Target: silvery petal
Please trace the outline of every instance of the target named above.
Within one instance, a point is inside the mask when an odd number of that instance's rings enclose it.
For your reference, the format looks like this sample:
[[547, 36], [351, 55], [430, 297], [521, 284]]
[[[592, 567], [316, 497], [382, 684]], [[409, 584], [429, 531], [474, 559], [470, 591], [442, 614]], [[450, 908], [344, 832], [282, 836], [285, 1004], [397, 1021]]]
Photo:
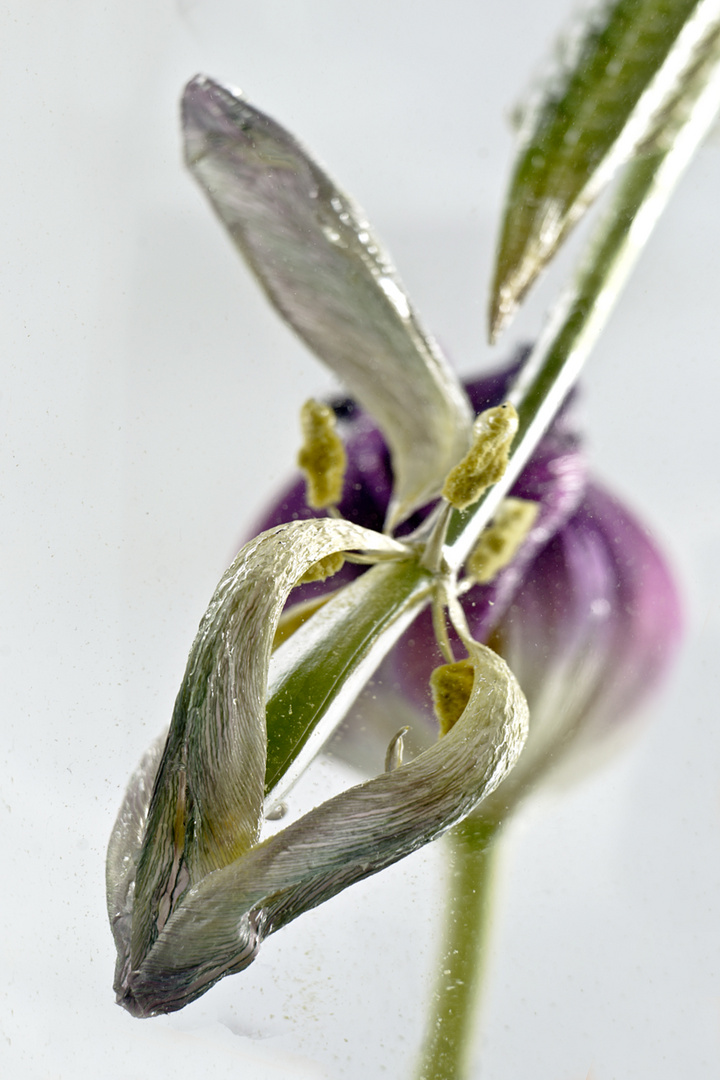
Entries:
[[387, 521], [388, 530], [438, 493], [448, 471], [468, 449], [472, 416], [465, 394], [436, 345], [422, 329], [391, 264], [356, 207], [285, 130], [232, 91], [201, 75], [188, 84], [182, 101], [187, 163], [238, 247], [257, 276], [274, 306], [319, 358], [329, 365], [377, 420], [391, 448], [396, 486]]
[[[121, 910], [110, 912], [112, 922], [132, 904], [132, 939], [129, 947], [133, 966], [137, 966], [186, 890], [209, 873], [232, 862], [257, 840], [263, 802], [266, 752], [265, 709], [269, 661], [274, 633], [282, 608], [296, 580], [314, 563], [333, 552], [360, 549], [404, 554], [404, 548], [391, 539], [344, 521], [325, 519], [281, 526], [254, 539], [244, 547], [217, 587], [191, 650], [147, 812], [147, 824], [142, 827], [153, 759], [147, 759], [132, 784], [111, 842], [111, 892], [116, 901], [128, 901]], [[126, 869], [135, 858], [137, 863], [134, 892], [125, 886]], [[143, 840], [139, 856], [135, 846], [142, 830]]]
[[118, 954], [118, 960], [115, 981], [120, 982], [129, 969], [129, 945], [132, 927], [132, 906], [138, 857], [140, 853], [150, 800], [167, 736], [163, 734], [151, 746], [144, 755], [130, 781], [117, 816], [109, 842], [106, 863], [106, 895], [108, 914]]
[[468, 647], [477, 672], [468, 707], [448, 735], [412, 762], [333, 798], [223, 869], [207, 876], [184, 897], [140, 967], [129, 975], [125, 1006], [140, 1015], [173, 1011], [203, 993], [220, 977], [243, 969], [252, 961], [263, 937], [352, 884], [388, 866], [433, 839], [471, 812], [482, 798], [492, 792], [514, 766], [527, 734], [527, 706], [516, 680], [505, 663], [488, 648], [470, 643]]

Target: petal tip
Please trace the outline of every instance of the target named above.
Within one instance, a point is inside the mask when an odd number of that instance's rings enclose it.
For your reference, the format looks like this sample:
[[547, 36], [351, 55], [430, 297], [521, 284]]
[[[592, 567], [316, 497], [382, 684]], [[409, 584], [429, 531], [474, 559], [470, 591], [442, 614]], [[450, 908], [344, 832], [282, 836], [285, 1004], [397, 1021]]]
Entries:
[[242, 93], [239, 89], [222, 84], [203, 74], [198, 74], [189, 81], [184, 90], [181, 101], [182, 128], [184, 133], [187, 161], [191, 164], [203, 153], [208, 136], [214, 135], [237, 136], [238, 107], [245, 107]]

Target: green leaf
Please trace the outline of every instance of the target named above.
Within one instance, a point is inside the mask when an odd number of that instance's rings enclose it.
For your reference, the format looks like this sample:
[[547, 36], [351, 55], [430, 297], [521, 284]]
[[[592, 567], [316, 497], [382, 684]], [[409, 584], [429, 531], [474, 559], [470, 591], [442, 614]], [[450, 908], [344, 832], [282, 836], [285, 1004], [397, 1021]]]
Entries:
[[511, 317], [521, 299], [567, 235], [618, 168], [636, 154], [645, 152], [666, 132], [668, 111], [676, 111], [686, 91], [694, 97], [692, 84], [709, 51], [714, 50], [720, 15], [718, 0], [621, 0], [596, 12], [574, 54], [575, 64], [548, 92], [531, 121], [516, 164], [505, 208], [490, 304], [490, 330], [493, 339]]
[[466, 643], [475, 668], [475, 682], [465, 711], [448, 734], [413, 761], [331, 799], [224, 868], [209, 875], [188, 892], [169, 919], [139, 969], [130, 974], [127, 987], [136, 1011], [144, 1015], [175, 1010], [204, 992], [222, 976], [244, 969], [252, 960], [264, 937], [353, 883], [385, 868], [438, 836], [471, 812], [483, 797], [491, 793], [514, 766], [527, 736], [528, 714], [524, 696], [506, 664], [488, 648], [471, 642]]
[[345, 715], [356, 695], [393, 644], [432, 595], [431, 576], [414, 561], [376, 565], [335, 595], [273, 655], [266, 714], [268, 747], [265, 786], [268, 806], [280, 800]]
[[452, 511], [442, 558], [455, 571], [464, 564], [481, 535], [570, 392], [593, 345], [612, 312], [623, 287], [676, 186], [720, 112], [720, 26], [707, 35], [706, 47], [678, 99], [670, 102], [655, 133], [655, 146], [625, 165], [610, 204], [586, 248], [571, 286], [563, 291], [543, 331], [509, 391], [508, 398], [516, 407], [520, 423], [504, 476], [467, 511]]
[[280, 314], [323, 362], [330, 366], [379, 424], [392, 452], [395, 488], [386, 526], [388, 530], [439, 493], [446, 474], [468, 449], [473, 412], [461, 386], [432, 339], [423, 330], [389, 260], [357, 207], [341, 192], [287, 131], [228, 89], [202, 76], [187, 85], [182, 103], [187, 164]]

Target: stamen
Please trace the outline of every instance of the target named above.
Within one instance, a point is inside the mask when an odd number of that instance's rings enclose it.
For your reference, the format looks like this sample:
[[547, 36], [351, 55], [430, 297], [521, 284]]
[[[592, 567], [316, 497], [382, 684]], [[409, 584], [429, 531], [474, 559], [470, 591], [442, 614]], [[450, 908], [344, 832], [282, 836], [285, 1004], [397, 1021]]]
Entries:
[[395, 771], [402, 764], [404, 745], [404, 736], [409, 730], [409, 726], [403, 726], [390, 741], [386, 754], [384, 771], [387, 773]]
[[537, 517], [540, 505], [536, 502], [515, 498], [506, 498], [499, 506], [492, 522], [482, 533], [466, 564], [469, 575], [482, 584], [490, 583], [500, 570], [512, 561], [531, 529]]
[[311, 508], [318, 509], [337, 506], [342, 497], [343, 483], [347, 460], [344, 446], [336, 430], [336, 416], [331, 407], [310, 398], [303, 406], [301, 412], [301, 423], [304, 441], [298, 455], [298, 463], [306, 476], [306, 501]]
[[450, 471], [446, 479], [442, 494], [453, 507], [462, 511], [477, 501], [484, 491], [502, 477], [507, 467], [509, 450], [518, 428], [518, 415], [513, 405], [507, 402], [503, 405], [485, 410], [476, 419], [474, 426], [474, 443], [464, 459]]
[[474, 681], [474, 666], [468, 658], [460, 661], [438, 667], [431, 674], [430, 683], [435, 713], [439, 723], [441, 737], [449, 732], [465, 710], [471, 695]]
[[297, 585], [318, 581], [323, 581], [337, 573], [341, 569], [344, 564], [344, 555], [340, 552], [334, 552], [322, 558], [310, 566], [303, 576], [298, 580]]
[[436, 589], [432, 604], [432, 619], [435, 638], [441, 652], [448, 663], [454, 663], [454, 655], [449, 637], [445, 613], [447, 602], [447, 594], [445, 589]]

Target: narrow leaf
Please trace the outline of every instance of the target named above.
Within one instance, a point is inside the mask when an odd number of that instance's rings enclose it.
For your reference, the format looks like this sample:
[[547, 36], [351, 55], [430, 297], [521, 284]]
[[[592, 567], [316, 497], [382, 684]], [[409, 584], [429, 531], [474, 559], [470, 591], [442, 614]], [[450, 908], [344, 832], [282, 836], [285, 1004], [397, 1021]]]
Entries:
[[352, 884], [392, 864], [433, 839], [471, 812], [482, 798], [493, 791], [514, 766], [527, 734], [528, 714], [525, 699], [512, 673], [501, 659], [485, 646], [468, 644], [475, 671], [475, 682], [466, 710], [448, 734], [413, 761], [331, 799], [230, 865], [208, 876], [188, 893], [160, 934], [141, 969], [131, 974], [128, 991], [134, 1010], [143, 1015], [176, 1010], [203, 993], [219, 978], [248, 966], [265, 936]]
[[461, 386], [434, 343], [420, 325], [393, 268], [357, 207], [343, 194], [286, 130], [228, 89], [200, 75], [188, 84], [182, 101], [187, 164], [278, 311], [320, 359], [330, 366], [378, 422], [391, 448], [396, 490], [388, 515], [388, 530], [438, 493], [446, 474], [467, 450], [473, 415]]
[[376, 565], [336, 594], [276, 652], [271, 663], [266, 717], [267, 723], [266, 805], [281, 800], [346, 714], [356, 696], [382, 659], [432, 595], [433, 584], [430, 576], [414, 561]]
[[573, 51], [574, 64], [559, 80], [555, 79], [530, 121], [511, 183], [502, 227], [490, 306], [490, 331], [493, 339], [512, 315], [522, 297], [571, 230], [620, 165], [647, 148], [662, 130], [666, 110], [676, 107], [714, 41], [720, 21], [720, 0], [619, 0], [594, 12], [585, 34]]
[[571, 287], [561, 295], [542, 334], [507, 394], [518, 410], [519, 427], [504, 477], [467, 512], [454, 512], [449, 524], [444, 557], [450, 568], [460, 568], [485, 528], [569, 394], [595, 341], [611, 314], [623, 287], [679, 181], [720, 112], [720, 25], [709, 26], [694, 67], [688, 71], [682, 94], [670, 98], [652, 134], [652, 143], [622, 168], [619, 182], [611, 203], [587, 246]]

